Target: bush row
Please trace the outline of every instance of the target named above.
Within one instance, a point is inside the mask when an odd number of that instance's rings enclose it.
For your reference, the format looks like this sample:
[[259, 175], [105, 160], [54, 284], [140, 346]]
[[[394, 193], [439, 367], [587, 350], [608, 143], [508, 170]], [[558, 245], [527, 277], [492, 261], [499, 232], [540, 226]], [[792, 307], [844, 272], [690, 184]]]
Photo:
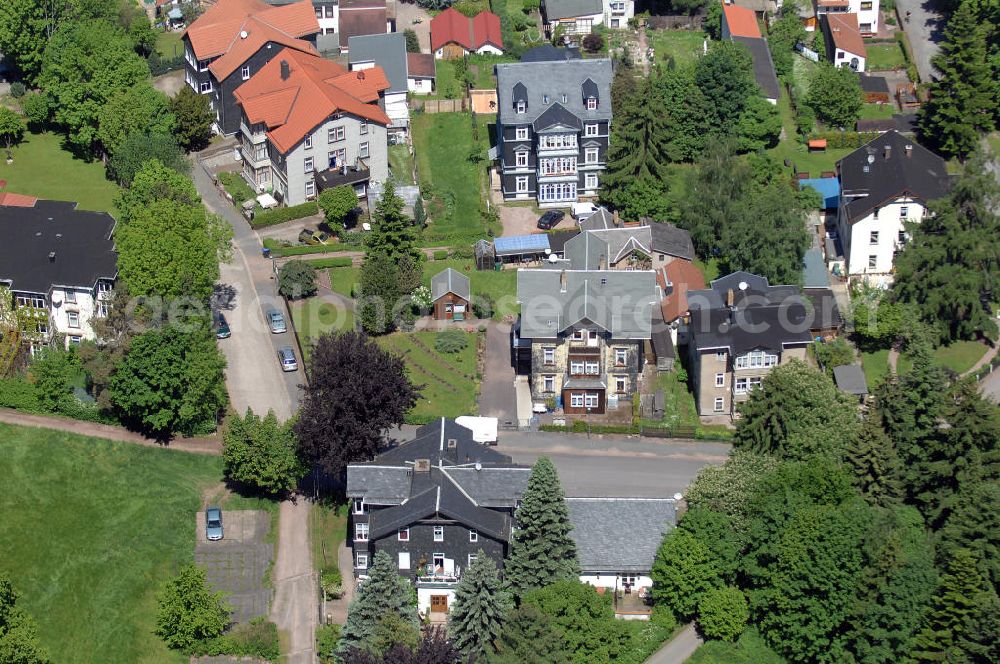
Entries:
[[316, 269], [320, 269], [342, 267], [350, 267], [354, 263], [350, 257], [330, 257], [332, 258], [316, 259], [306, 261]]
[[193, 655], [202, 656], [218, 656], [253, 657], [273, 662], [277, 661], [280, 656], [280, 645], [277, 626], [263, 617], [253, 618], [249, 623], [237, 624], [227, 633], [199, 644], [194, 649]]
[[54, 414], [85, 421], [107, 424], [119, 424], [116, 420], [108, 414], [100, 410], [95, 404], [82, 402], [71, 395], [66, 397], [55, 411], [49, 411], [41, 407], [35, 385], [24, 377], [17, 376], [7, 379], [0, 379], [0, 407], [9, 408], [24, 412], [38, 414]]
[[252, 228], [258, 228], [277, 224], [299, 219], [319, 213], [318, 203], [314, 201], [310, 201], [299, 205], [279, 208], [271, 210], [267, 210], [257, 213], [251, 223]]

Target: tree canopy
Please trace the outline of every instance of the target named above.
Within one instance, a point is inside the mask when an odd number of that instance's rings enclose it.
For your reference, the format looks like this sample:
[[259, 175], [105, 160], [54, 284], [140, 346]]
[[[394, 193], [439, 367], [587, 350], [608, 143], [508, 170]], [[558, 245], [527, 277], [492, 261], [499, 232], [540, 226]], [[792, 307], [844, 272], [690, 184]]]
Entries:
[[475, 558], [465, 569], [455, 591], [454, 603], [449, 612], [449, 631], [456, 648], [469, 656], [482, 657], [495, 652], [494, 644], [501, 636], [506, 613], [512, 609], [513, 603], [509, 592], [502, 587], [497, 568], [492, 558], [480, 551]]
[[36, 621], [21, 607], [16, 604], [21, 595], [15, 588], [6, 573], [0, 573], [0, 662], [14, 664], [49, 664], [49, 658], [39, 641]]
[[343, 629], [340, 644], [340, 653], [345, 652], [353, 647], [365, 650], [370, 648], [378, 626], [383, 617], [392, 614], [402, 619], [403, 623], [416, 628], [418, 623], [415, 591], [410, 583], [398, 574], [396, 567], [389, 555], [383, 551], [379, 551], [374, 556], [368, 571], [368, 579], [359, 587], [354, 599], [348, 608], [347, 621]]
[[157, 598], [158, 606], [156, 621], [156, 632], [169, 647], [189, 652], [198, 644], [220, 635], [229, 624], [229, 608], [223, 600], [222, 593], [212, 592], [208, 586], [204, 569], [189, 563], [181, 568], [176, 577], [167, 581]]
[[836, 67], [832, 64], [826, 63], [817, 67], [810, 81], [804, 103], [812, 109], [817, 118], [831, 126], [849, 130], [853, 129], [863, 107], [864, 99], [858, 75], [848, 67]]
[[248, 408], [244, 416], [235, 415], [229, 419], [225, 432], [222, 453], [226, 476], [236, 482], [270, 494], [278, 494], [294, 490], [299, 479], [307, 473], [297, 454], [297, 444], [289, 423], [280, 424], [272, 410], [262, 419]]
[[98, 112], [98, 126], [97, 139], [107, 153], [114, 155], [129, 134], [137, 133], [141, 134], [156, 133], [169, 135], [174, 127], [175, 119], [170, 110], [170, 102], [166, 95], [152, 87], [148, 81], [142, 81], [129, 88], [115, 92]]

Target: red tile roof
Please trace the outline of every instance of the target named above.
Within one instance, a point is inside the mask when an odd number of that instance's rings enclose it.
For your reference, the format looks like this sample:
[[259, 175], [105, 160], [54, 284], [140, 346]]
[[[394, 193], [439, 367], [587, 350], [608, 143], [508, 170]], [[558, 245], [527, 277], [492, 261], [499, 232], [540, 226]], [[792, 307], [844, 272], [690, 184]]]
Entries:
[[432, 51], [436, 51], [448, 43], [457, 43], [469, 51], [475, 51], [487, 44], [495, 46], [502, 49], [502, 39], [499, 16], [487, 11], [481, 12], [473, 18], [467, 17], [450, 7], [432, 19], [430, 23]]
[[863, 57], [867, 57], [865, 44], [860, 32], [857, 14], [851, 13], [833, 13], [824, 15], [831, 38], [835, 47], [849, 53]]
[[306, 0], [283, 6], [271, 6], [261, 0], [219, 0], [183, 32], [189, 39], [196, 57], [200, 60], [217, 57], [208, 68], [219, 81], [226, 78], [269, 41], [308, 53], [318, 53], [310, 43], [300, 38], [320, 31], [311, 0]]
[[436, 75], [436, 68], [434, 54], [414, 53], [407, 53], [408, 69], [408, 73], [410, 77], [434, 78]]
[[[387, 125], [391, 122], [385, 112], [375, 104], [380, 92], [390, 87], [384, 72], [379, 66], [350, 73], [334, 62], [291, 49], [283, 49], [255, 75], [235, 91], [235, 96], [251, 123], [265, 123], [270, 140], [282, 154], [286, 154], [335, 112], [343, 112], [367, 119], [378, 124]], [[289, 66], [289, 76], [282, 80], [281, 67], [283, 62]]]
[[342, 49], [347, 48], [350, 37], [383, 34], [387, 33], [387, 10], [383, 3], [383, 6], [355, 8], [345, 11], [345, 7], [341, 6], [338, 25], [339, 42]]
[[665, 266], [657, 275], [657, 280], [663, 288], [667, 283], [672, 284], [672, 292], [659, 302], [664, 321], [670, 323], [688, 312], [687, 292], [694, 290], [704, 290], [706, 286], [702, 273], [691, 261], [680, 259], [675, 259]]
[[34, 206], [38, 199], [36, 197], [8, 192], [0, 192], [0, 206], [17, 207], [34, 207]]
[[731, 35], [739, 37], [762, 38], [754, 11], [748, 8], [727, 4], [723, 1], [723, 11], [725, 20]]

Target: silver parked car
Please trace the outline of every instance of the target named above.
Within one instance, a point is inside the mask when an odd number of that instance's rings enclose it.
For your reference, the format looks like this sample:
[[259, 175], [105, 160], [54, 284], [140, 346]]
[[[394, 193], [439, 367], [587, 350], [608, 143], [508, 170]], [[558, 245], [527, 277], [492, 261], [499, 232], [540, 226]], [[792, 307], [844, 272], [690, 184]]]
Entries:
[[285, 333], [287, 330], [286, 322], [281, 312], [271, 309], [267, 315], [268, 324], [272, 333], [276, 334]]
[[293, 350], [291, 346], [283, 346], [277, 352], [280, 364], [283, 371], [287, 372], [296, 371], [297, 369], [297, 361]]
[[222, 540], [224, 536], [222, 517], [222, 512], [220, 508], [216, 507], [210, 507], [206, 509], [206, 536], [209, 541], [215, 541]]

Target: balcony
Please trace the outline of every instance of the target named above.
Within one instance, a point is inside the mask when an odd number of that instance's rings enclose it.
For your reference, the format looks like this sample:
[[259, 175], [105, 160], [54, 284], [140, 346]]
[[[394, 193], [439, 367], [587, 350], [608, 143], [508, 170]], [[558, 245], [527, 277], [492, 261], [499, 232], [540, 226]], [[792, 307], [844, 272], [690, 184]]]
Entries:
[[256, 144], [263, 143], [266, 139], [266, 134], [262, 127], [255, 131], [248, 127], [245, 123], [241, 122], [241, 130], [243, 134], [251, 143]]
[[243, 145], [241, 149], [242, 156], [245, 163], [256, 168], [269, 165], [270, 161], [267, 151], [258, 152], [251, 146]]
[[454, 565], [454, 560], [450, 559], [444, 559], [444, 565], [436, 567], [432, 564], [428, 564], [416, 571], [416, 583], [418, 587], [435, 588], [445, 588], [454, 586], [461, 580], [461, 568]]

